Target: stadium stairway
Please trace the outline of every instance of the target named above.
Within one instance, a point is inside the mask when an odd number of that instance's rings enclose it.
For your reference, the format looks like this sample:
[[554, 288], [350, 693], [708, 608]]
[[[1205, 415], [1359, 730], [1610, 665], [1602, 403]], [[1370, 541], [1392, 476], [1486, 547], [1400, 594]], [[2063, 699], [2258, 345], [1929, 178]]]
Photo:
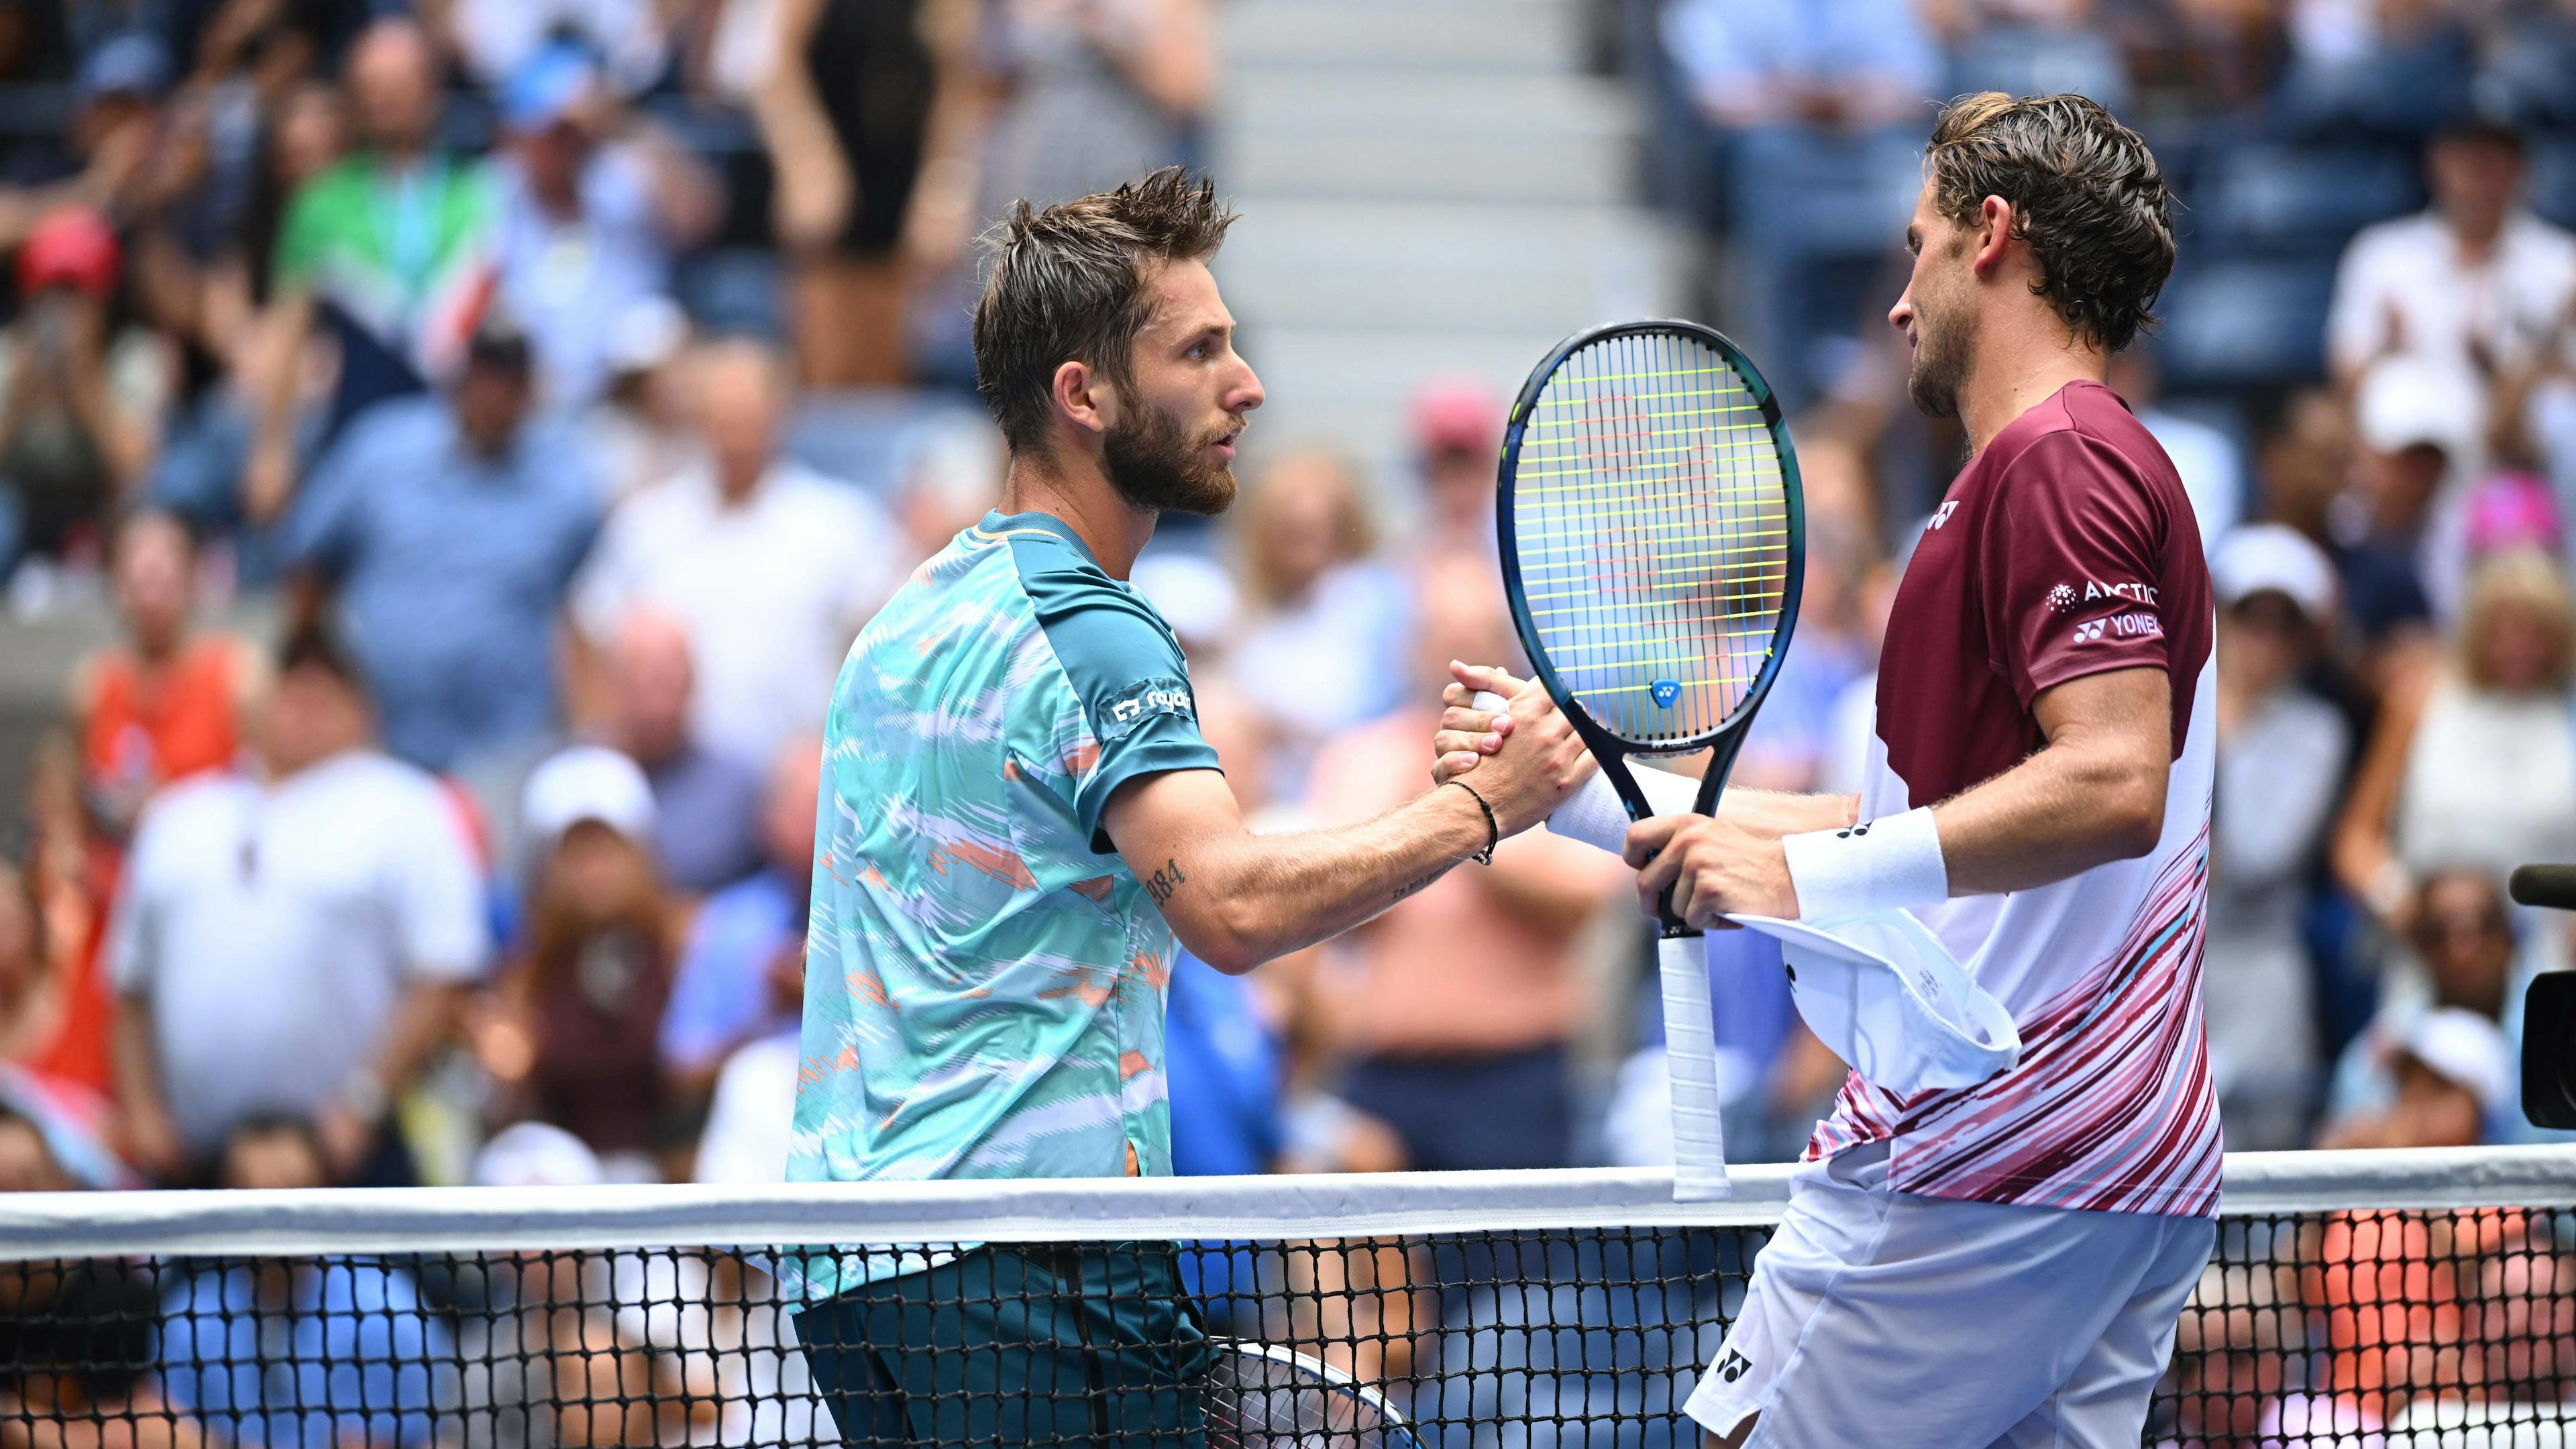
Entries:
[[1384, 496], [1401, 510], [1412, 489], [1402, 438], [1407, 399], [1426, 377], [1453, 372], [1485, 377], [1507, 398], [1552, 342], [1590, 323], [1670, 313], [1682, 293], [1684, 245], [1640, 197], [1642, 102], [1623, 83], [1585, 69], [1584, 0], [1237, 0], [1218, 9], [1223, 57], [1210, 169], [1243, 216], [1217, 266], [1249, 356], [1270, 394], [1252, 434], [1262, 452], [1316, 438], [1347, 448], [1373, 467]]

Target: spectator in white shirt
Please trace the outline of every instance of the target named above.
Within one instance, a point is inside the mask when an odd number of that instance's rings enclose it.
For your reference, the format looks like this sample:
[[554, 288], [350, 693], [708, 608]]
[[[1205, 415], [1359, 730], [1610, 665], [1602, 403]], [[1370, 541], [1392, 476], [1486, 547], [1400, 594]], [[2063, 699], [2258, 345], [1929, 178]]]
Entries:
[[747, 762], [765, 761], [794, 732], [819, 729], [839, 665], [859, 627], [899, 580], [904, 542], [887, 511], [854, 486], [825, 477], [777, 453], [777, 439], [790, 396], [782, 360], [755, 342], [736, 340], [711, 345], [694, 364], [694, 394], [708, 459], [620, 503], [576, 588], [573, 612], [584, 638], [595, 647], [636, 607], [650, 604], [686, 625], [698, 674], [693, 713], [698, 738], [709, 748]]
[[2236, 530], [2215, 547], [2211, 571], [2220, 606], [2216, 677], [2218, 758], [2205, 993], [2210, 1049], [2228, 1144], [2237, 1149], [2284, 1149], [2305, 1146], [2322, 1070], [2313, 996], [2313, 972], [2301, 934], [2307, 882], [2329, 824], [2351, 750], [2350, 727], [2334, 706], [2301, 686], [2298, 679], [2335, 611], [2334, 567], [2318, 546], [2284, 524], [2259, 524]]
[[313, 1119], [337, 1174], [361, 1184], [403, 1180], [409, 1169], [388, 1113], [438, 1047], [452, 1036], [467, 988], [487, 963], [484, 883], [456, 805], [432, 777], [375, 748], [370, 713], [351, 658], [323, 631], [306, 629], [286, 642], [274, 684], [252, 708], [252, 760], [244, 769], [204, 775], [170, 789], [143, 813], [112, 931], [109, 964], [122, 1003], [115, 1029], [118, 1088], [132, 1143], [147, 1170], [174, 1179], [211, 1156], [238, 1123], [259, 1115], [286, 1113]]
[[2537, 348], [2561, 336], [2557, 327], [2576, 295], [2576, 236], [2533, 215], [2523, 206], [2524, 160], [2521, 138], [2510, 128], [2480, 121], [2445, 133], [2429, 148], [2427, 173], [2434, 206], [2424, 213], [2367, 227], [2349, 245], [2340, 264], [2328, 326], [2328, 355], [2337, 380], [2349, 388], [2382, 356], [2407, 355], [2490, 379], [2501, 369], [2528, 367]]

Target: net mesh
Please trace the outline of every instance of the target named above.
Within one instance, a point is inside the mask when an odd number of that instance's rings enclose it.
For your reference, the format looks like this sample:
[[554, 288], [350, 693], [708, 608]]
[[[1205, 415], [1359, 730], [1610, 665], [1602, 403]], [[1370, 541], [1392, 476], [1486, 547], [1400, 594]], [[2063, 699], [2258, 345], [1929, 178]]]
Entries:
[[[919, 1245], [939, 1266], [886, 1278], [808, 1312], [780, 1288], [775, 1248], [702, 1246], [255, 1253], [172, 1251], [29, 1256], [0, 1266], [0, 1446], [493, 1446], [936, 1444], [1623, 1446], [1697, 1445], [1681, 1405], [1716, 1352], [1772, 1227], [1741, 1222], [1384, 1232], [1230, 1240]], [[2559, 1444], [2576, 1378], [2576, 1205], [2304, 1209], [2267, 1203], [2223, 1217], [2217, 1253], [2178, 1329], [2173, 1365], [2156, 1394], [2145, 1442], [2161, 1445]]]
[[1561, 361], [1526, 407], [1511, 481], [1512, 543], [1536, 655], [1546, 659], [1574, 700], [1612, 734], [1647, 748], [1706, 738], [1735, 713], [1761, 672], [1791, 591], [1791, 478], [1756, 393], [1724, 354], [1693, 335], [1619, 334], [1578, 349]]

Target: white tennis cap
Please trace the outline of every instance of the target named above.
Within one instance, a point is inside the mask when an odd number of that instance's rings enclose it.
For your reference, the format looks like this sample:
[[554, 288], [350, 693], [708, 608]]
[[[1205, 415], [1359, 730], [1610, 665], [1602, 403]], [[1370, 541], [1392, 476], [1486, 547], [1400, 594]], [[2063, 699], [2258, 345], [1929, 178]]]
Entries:
[[2442, 1078], [2472, 1093], [2482, 1109], [2492, 1110], [2513, 1100], [2517, 1085], [2512, 1050], [2501, 1028], [2492, 1020], [2470, 1009], [2451, 1007], [2426, 1011], [2409, 1025], [2399, 1040], [2399, 1049]]
[[2475, 380], [2461, 367], [2421, 357], [2398, 355], [2380, 360], [2365, 374], [2355, 397], [2355, 420], [2362, 443], [2378, 453], [2394, 453], [2412, 446], [2428, 444], [2442, 449], [2455, 462], [2472, 452], [2482, 411], [2481, 392]]
[[512, 1188], [596, 1186], [605, 1180], [600, 1160], [591, 1148], [568, 1131], [550, 1124], [529, 1121], [515, 1124], [494, 1135], [474, 1156], [470, 1176], [474, 1186]]
[[550, 842], [582, 821], [599, 821], [635, 843], [650, 840], [658, 818], [650, 785], [639, 765], [621, 752], [599, 745], [578, 745], [561, 751], [541, 763], [528, 778], [523, 795], [522, 825], [529, 840]]
[[2002, 1004], [1976, 984], [1947, 948], [1907, 911], [1883, 910], [1818, 922], [1747, 916], [1731, 918], [1781, 940], [1799, 1014], [1818, 1038], [1872, 1085], [1899, 1095], [1976, 1085], [2016, 1065], [2022, 1048], [2017, 1027]]
[[2231, 606], [2259, 592], [2278, 592], [2288, 597], [2312, 622], [2330, 617], [2336, 597], [2336, 576], [2332, 563], [2318, 546], [2294, 528], [2278, 523], [2260, 523], [2237, 528], [2224, 536], [2210, 562], [2212, 581], [2221, 604]]

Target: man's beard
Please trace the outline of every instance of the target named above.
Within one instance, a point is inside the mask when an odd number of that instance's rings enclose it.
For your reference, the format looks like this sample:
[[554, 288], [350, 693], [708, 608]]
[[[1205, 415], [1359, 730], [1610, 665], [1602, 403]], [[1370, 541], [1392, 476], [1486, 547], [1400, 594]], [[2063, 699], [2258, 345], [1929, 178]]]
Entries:
[[1126, 502], [1139, 509], [1212, 516], [1223, 512], [1233, 501], [1238, 487], [1230, 468], [1199, 462], [1200, 443], [1193, 442], [1177, 424], [1151, 406], [1140, 406], [1105, 433], [1103, 463], [1108, 479]]
[[1946, 419], [1959, 416], [1958, 396], [1965, 383], [1975, 324], [1969, 319], [1936, 318], [1934, 310], [1923, 310], [1918, 313], [1914, 351], [1907, 381], [1909, 397], [1919, 410], [1931, 417]]

